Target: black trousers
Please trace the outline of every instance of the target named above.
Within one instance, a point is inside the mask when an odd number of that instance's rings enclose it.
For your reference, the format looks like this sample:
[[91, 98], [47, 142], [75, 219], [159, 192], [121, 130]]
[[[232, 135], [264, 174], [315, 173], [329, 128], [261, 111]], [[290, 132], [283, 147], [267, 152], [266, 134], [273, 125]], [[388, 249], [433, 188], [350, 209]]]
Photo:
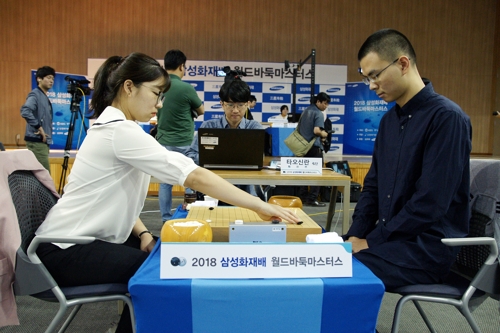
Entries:
[[[78, 244], [66, 249], [62, 249], [52, 244], [41, 244], [38, 249], [37, 253], [42, 261], [54, 278], [60, 287], [65, 287], [83, 285], [114, 283], [121, 283], [128, 284], [129, 280], [135, 273], [150, 254], [140, 250], [140, 239], [131, 235], [125, 243], [121, 244], [115, 244], [97, 240], [89, 244], [79, 245]], [[119, 322], [116, 332], [124, 333], [132, 332], [129, 308], [125, 307]]]
[[140, 241], [137, 237], [131, 236], [124, 244], [117, 244], [96, 240], [90, 244], [80, 245], [77, 244], [66, 249], [62, 249], [52, 244], [41, 244], [38, 249], [37, 253], [44, 264], [57, 282], [62, 287], [96, 284], [113, 283], [123, 283], [127, 284], [129, 280], [135, 273], [148, 256], [148, 253], [140, 250]]
[[390, 291], [398, 287], [416, 284], [428, 284], [441, 283], [442, 281], [440, 277], [424, 270], [414, 269], [399, 266], [385, 260], [366, 251], [361, 251], [352, 255], [366, 266], [384, 283], [386, 291]]
[[[299, 193], [300, 197], [303, 202], [312, 202], [318, 200], [319, 190], [320, 192], [320, 186], [300, 186], [299, 191]], [[322, 158], [322, 166], [323, 164], [323, 154], [321, 148], [317, 147], [318, 146], [313, 146], [307, 153], [304, 157], [315, 157]]]

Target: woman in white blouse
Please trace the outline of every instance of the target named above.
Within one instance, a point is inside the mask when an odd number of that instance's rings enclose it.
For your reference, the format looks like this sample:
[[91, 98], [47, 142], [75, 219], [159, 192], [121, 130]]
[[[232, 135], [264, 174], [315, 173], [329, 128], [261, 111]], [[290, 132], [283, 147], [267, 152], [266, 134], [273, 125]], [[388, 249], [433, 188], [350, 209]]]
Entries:
[[[194, 164], [192, 160], [179, 153], [168, 151], [135, 122], [148, 122], [162, 106], [164, 94], [170, 87], [169, 76], [156, 60], [144, 54], [133, 53], [125, 57], [114, 56], [106, 60], [96, 73], [92, 106], [96, 119], [76, 156], [63, 196], [50, 211], [35, 234], [50, 236], [93, 236], [97, 239], [89, 244], [42, 244], [37, 251], [41, 259], [60, 286], [69, 286], [108, 283], [127, 283], [154, 247], [156, 241], [139, 218], [147, 193], [151, 174], [164, 183], [184, 185], [226, 202], [255, 211], [265, 220], [279, 218], [294, 222], [298, 221], [297, 216], [278, 206], [268, 204], [240, 190], [213, 173]], [[131, 330], [130, 321], [122, 316], [117, 332]]]

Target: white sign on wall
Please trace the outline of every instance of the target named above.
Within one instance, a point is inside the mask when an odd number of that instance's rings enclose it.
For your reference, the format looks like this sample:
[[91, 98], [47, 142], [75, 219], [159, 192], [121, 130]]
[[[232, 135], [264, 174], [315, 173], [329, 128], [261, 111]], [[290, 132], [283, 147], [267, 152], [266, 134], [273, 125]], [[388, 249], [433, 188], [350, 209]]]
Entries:
[[[251, 110], [254, 120], [261, 122], [267, 122], [270, 117], [279, 115], [281, 105], [287, 105], [291, 112], [292, 101], [293, 69], [284, 70], [284, 63], [258, 62], [214, 61], [188, 60], [186, 64], [186, 75], [182, 80], [190, 83], [196, 90], [200, 98], [204, 102], [205, 114], [195, 119], [195, 125], [197, 130], [203, 121], [222, 117], [223, 112], [218, 93], [225, 79], [216, 75], [217, 71], [228, 65], [233, 70], [239, 70], [247, 74], [241, 78], [249, 84], [252, 94], [256, 96], [257, 102], [255, 108]], [[345, 107], [345, 85], [347, 81], [347, 65], [333, 65], [315, 64], [315, 94], [319, 92], [326, 92], [331, 98], [330, 104], [324, 113], [325, 117], [340, 116], [339, 124], [343, 124], [343, 118]], [[298, 113], [302, 113], [310, 104], [311, 84], [311, 64], [304, 64], [297, 74], [296, 105]], [[88, 77], [93, 78], [97, 70], [106, 59], [88, 59]], [[331, 141], [336, 143], [331, 150], [338, 154], [342, 154], [342, 141], [343, 134], [334, 133]], [[163, 59], [157, 61], [163, 65]]]

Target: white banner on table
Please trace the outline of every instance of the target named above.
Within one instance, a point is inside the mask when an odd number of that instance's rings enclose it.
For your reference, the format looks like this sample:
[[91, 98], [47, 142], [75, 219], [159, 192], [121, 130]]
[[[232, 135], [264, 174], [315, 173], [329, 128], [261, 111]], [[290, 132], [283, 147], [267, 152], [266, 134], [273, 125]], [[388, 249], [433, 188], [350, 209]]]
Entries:
[[311, 278], [334, 277], [352, 277], [352, 250], [351, 243], [308, 244], [304, 243], [274, 244], [216, 243], [161, 243], [160, 279], [191, 279], [198, 278], [221, 279], [266, 278]]
[[323, 168], [322, 158], [298, 157], [281, 157], [281, 174], [306, 175], [322, 175], [322, 166]]

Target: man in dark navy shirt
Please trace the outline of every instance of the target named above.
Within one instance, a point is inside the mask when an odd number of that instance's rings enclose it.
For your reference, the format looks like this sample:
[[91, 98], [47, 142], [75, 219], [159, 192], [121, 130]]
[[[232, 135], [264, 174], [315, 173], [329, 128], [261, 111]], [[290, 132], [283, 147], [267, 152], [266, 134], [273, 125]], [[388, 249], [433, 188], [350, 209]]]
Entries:
[[344, 238], [352, 243], [354, 256], [372, 270], [384, 283], [387, 290], [404, 285], [420, 283], [438, 283], [446, 276], [456, 256], [458, 248], [445, 246], [440, 240], [445, 237], [463, 237], [467, 235], [469, 222], [469, 162], [471, 147], [471, 127], [469, 118], [456, 103], [434, 92], [431, 82], [425, 84], [418, 71], [415, 52], [408, 39], [400, 32], [390, 29], [384, 29], [371, 35], [362, 46], [358, 54], [363, 81], [386, 102], [396, 101], [396, 105], [382, 118], [374, 148], [372, 164], [364, 182], [364, 186], [353, 216], [353, 224]]

